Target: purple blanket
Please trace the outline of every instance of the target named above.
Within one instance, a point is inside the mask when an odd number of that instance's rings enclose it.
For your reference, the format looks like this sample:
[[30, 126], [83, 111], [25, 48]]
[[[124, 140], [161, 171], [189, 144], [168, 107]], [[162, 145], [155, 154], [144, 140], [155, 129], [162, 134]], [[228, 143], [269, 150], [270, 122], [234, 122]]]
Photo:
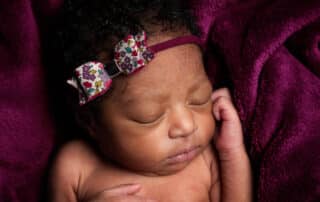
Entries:
[[39, 200], [41, 191], [43, 192], [41, 183], [48, 163], [48, 158], [53, 146], [54, 129], [48, 107], [47, 93], [44, 78], [44, 70], [41, 60], [41, 52], [39, 26], [38, 19], [43, 19], [53, 12], [59, 1], [29, 0], [0, 0], [0, 58], [1, 62], [0, 69], [0, 157], [0, 201], [4, 202], [8, 201], [13, 202], [34, 202]]
[[[229, 74], [230, 83], [233, 90], [234, 99], [243, 123], [244, 130], [253, 164], [255, 175], [255, 187], [258, 201], [320, 201], [320, 195], [320, 57], [320, 0], [268, 0], [235, 2], [235, 1], [203, 0], [201, 5], [198, 0], [194, 2], [199, 20], [204, 32], [203, 38], [208, 41], [210, 54], [209, 69], [219, 67]], [[218, 53], [220, 60], [214, 59]]]
[[[320, 197], [320, 118], [320, 103], [320, 0], [261, 0], [236, 2], [238, 0], [193, 0], [195, 11], [199, 18], [199, 23], [203, 30], [203, 39], [207, 40], [209, 56], [208, 67], [215, 81], [228, 76], [232, 89], [236, 105], [239, 110], [252, 160], [256, 178], [255, 185], [258, 201], [317, 201]], [[44, 66], [41, 62], [42, 55], [39, 30], [49, 15], [53, 14], [61, 0], [0, 0], [0, 78], [0, 201], [21, 202], [38, 201], [42, 190], [41, 185], [48, 161], [54, 142], [54, 129], [48, 107], [48, 100], [44, 76]]]

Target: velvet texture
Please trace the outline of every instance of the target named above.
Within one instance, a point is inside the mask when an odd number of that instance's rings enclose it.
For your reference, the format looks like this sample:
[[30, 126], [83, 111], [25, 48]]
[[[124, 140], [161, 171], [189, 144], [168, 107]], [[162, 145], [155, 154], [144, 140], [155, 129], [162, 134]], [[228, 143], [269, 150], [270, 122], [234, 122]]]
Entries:
[[[210, 76], [218, 83], [222, 76], [229, 75], [229, 85], [233, 91], [233, 97], [241, 118], [249, 151], [253, 164], [255, 178], [256, 200], [261, 202], [274, 201], [319, 201], [320, 197], [320, 82], [320, 0], [280, 0], [232, 1], [204, 0], [202, 1], [193, 1], [200, 24], [204, 30], [203, 37], [208, 43], [208, 69], [216, 74]], [[211, 70], [216, 68], [224, 69], [219, 71]]]
[[41, 61], [41, 50], [39, 24], [38, 20], [48, 18], [60, 3], [56, 0], [36, 0], [0, 0], [0, 57], [1, 61], [0, 70], [0, 166], [0, 201], [5, 202], [16, 202], [20, 201], [29, 202], [35, 202], [40, 200], [41, 193], [43, 193], [42, 183], [44, 178], [49, 156], [52, 150], [54, 142], [54, 128], [48, 106], [47, 90], [45, 84], [44, 67]]
[[[234, 100], [242, 121], [249, 150], [254, 167], [256, 195], [257, 201], [317, 201], [320, 197], [320, 113], [318, 113], [320, 106], [320, 29], [320, 0], [257, 0], [253, 1], [221, 0], [192, 0], [203, 34], [202, 39], [208, 43], [208, 71], [218, 86], [226, 83], [232, 87]], [[0, 201], [21, 202], [38, 201], [43, 190], [41, 186], [47, 168], [48, 160], [54, 144], [54, 128], [48, 106], [48, 94], [45, 83], [44, 70], [48, 68], [41, 62], [42, 54], [39, 29], [45, 24], [46, 18], [53, 14], [60, 4], [60, 0], [0, 0], [0, 78]]]

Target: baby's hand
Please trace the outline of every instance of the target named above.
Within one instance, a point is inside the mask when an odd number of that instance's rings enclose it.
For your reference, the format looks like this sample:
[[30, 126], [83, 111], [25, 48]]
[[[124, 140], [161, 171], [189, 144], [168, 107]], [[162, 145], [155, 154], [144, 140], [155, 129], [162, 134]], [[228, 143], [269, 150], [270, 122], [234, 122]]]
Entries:
[[214, 138], [215, 147], [217, 151], [220, 168], [221, 196], [221, 201], [226, 202], [250, 202], [252, 199], [251, 171], [250, 164], [244, 145], [241, 124], [236, 110], [232, 103], [229, 91], [225, 88], [214, 91], [212, 95], [213, 105], [213, 112], [214, 116], [217, 121], [217, 132]]
[[135, 195], [140, 190], [141, 186], [137, 184], [129, 184], [131, 185], [125, 184], [127, 185], [121, 185], [111, 188], [105, 190], [101, 192], [95, 196], [91, 198], [88, 202], [157, 202], [154, 200], [143, 197]]
[[217, 132], [215, 135], [214, 140], [216, 149], [219, 151], [220, 160], [233, 160], [229, 158], [236, 158], [239, 153], [245, 152], [245, 148], [243, 142], [243, 138], [241, 124], [236, 110], [232, 103], [232, 100], [229, 91], [225, 88], [215, 90], [212, 95], [213, 105], [213, 112], [214, 116], [217, 121]]

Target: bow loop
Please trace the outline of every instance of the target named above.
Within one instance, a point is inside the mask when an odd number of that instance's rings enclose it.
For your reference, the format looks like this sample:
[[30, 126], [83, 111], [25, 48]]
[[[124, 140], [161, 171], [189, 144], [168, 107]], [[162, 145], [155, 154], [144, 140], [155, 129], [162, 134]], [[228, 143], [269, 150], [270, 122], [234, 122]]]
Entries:
[[67, 83], [78, 89], [79, 93], [79, 99], [80, 105], [83, 105], [99, 96], [103, 94], [110, 88], [112, 81], [111, 79], [105, 70], [103, 64], [99, 62], [88, 62], [76, 68], [74, 72], [75, 76], [68, 80], [67, 79]]
[[120, 41], [115, 47], [115, 56], [114, 60], [117, 66], [120, 70], [122, 72], [128, 75], [134, 72], [147, 64], [153, 59], [154, 55], [154, 53], [147, 48], [147, 39], [146, 34], [144, 31], [136, 35], [128, 35], [125, 39]]

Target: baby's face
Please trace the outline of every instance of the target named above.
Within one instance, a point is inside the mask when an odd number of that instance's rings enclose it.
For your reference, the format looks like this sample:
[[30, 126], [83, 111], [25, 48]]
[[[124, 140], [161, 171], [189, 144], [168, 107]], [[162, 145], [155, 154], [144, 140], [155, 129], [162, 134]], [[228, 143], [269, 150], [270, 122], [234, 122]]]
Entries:
[[186, 167], [195, 157], [201, 153], [210, 142], [214, 132], [215, 125], [212, 113], [212, 107], [211, 96], [212, 88], [204, 70], [201, 53], [199, 47], [193, 44], [187, 44], [167, 49], [157, 53], [154, 59], [146, 66], [139, 71], [127, 77], [121, 77], [114, 80], [114, 91], [102, 103], [101, 120], [94, 131], [94, 135], [103, 153], [114, 161], [124, 167], [146, 175], [168, 175], [179, 171]]

